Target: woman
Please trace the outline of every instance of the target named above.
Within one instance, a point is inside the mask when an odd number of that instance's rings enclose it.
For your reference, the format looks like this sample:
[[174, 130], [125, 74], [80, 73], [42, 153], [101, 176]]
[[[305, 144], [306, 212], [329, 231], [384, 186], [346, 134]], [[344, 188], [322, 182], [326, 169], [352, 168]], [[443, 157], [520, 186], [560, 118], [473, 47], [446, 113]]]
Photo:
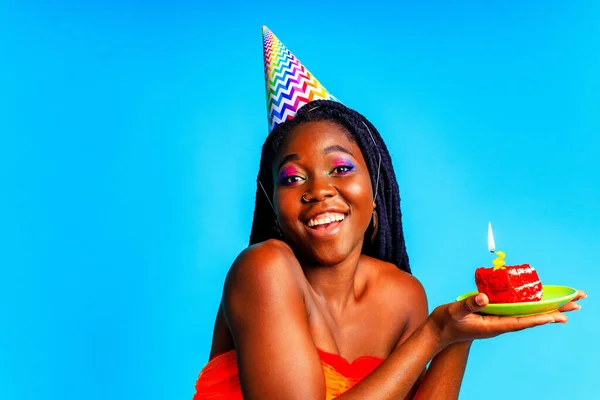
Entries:
[[[438, 307], [429, 315], [425, 290], [411, 273], [403, 235], [398, 187], [389, 153], [379, 133], [363, 116], [335, 101], [313, 98], [333, 99], [319, 83], [267, 29], [263, 30], [271, 131], [263, 147], [257, 186], [255, 210], [249, 247], [238, 256], [228, 274], [215, 324], [210, 360], [197, 381], [195, 399], [317, 399], [396, 399], [401, 398], [448, 399], [457, 398], [472, 341], [554, 322], [567, 322], [562, 312], [580, 308], [574, 301], [554, 313], [519, 318], [483, 316], [476, 313], [490, 302], [485, 293]], [[307, 88], [311, 93], [295, 93]], [[586, 295], [580, 291], [576, 300]], [[306, 103], [298, 110], [292, 108]]]
[[[474, 313], [489, 303], [484, 294], [438, 307], [428, 316], [425, 292], [418, 280], [411, 275], [403, 237], [397, 185], [389, 154], [378, 132], [364, 117], [336, 102], [319, 100], [301, 108], [295, 118], [272, 131], [263, 147], [250, 247], [237, 258], [228, 274], [215, 326], [210, 360], [227, 355], [239, 370], [239, 379], [234, 373], [220, 390], [228, 398], [262, 399], [321, 399], [326, 398], [355, 399], [438, 398], [446, 399], [457, 398], [472, 340], [491, 337], [552, 322], [567, 322], [562, 312], [519, 318], [483, 316]], [[326, 367], [334, 367], [331, 355], [364, 363], [364, 370], [340, 384]], [[198, 380], [196, 398], [211, 398], [208, 393], [219, 393], [218, 384], [207, 373]], [[561, 311], [577, 310], [578, 305], [572, 302], [563, 307]], [[217, 376], [223, 366], [214, 366], [210, 373]]]

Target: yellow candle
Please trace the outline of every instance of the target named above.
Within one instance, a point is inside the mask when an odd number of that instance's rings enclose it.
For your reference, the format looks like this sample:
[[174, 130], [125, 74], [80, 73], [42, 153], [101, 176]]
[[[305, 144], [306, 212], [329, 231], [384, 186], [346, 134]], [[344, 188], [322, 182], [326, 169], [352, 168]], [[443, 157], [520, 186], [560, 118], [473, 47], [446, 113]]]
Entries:
[[505, 265], [506, 263], [504, 259], [506, 254], [502, 251], [496, 251], [495, 253], [498, 257], [492, 261], [493, 266], [494, 265], [493, 269], [494, 271], [500, 269], [505, 269]]
[[506, 263], [504, 259], [506, 255], [503, 251], [495, 251], [495, 243], [491, 223], [490, 221], [488, 224], [488, 250], [493, 253], [497, 254], [497, 258], [492, 261], [494, 271], [500, 269], [505, 269], [505, 265]]

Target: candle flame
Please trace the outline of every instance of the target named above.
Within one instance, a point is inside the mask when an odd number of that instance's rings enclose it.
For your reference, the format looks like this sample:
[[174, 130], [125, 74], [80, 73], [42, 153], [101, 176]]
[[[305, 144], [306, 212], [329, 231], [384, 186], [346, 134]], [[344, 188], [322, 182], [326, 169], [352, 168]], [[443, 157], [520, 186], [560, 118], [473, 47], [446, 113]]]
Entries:
[[491, 222], [489, 222], [488, 225], [488, 250], [493, 253], [494, 251], [495, 253], [495, 243], [493, 235]]

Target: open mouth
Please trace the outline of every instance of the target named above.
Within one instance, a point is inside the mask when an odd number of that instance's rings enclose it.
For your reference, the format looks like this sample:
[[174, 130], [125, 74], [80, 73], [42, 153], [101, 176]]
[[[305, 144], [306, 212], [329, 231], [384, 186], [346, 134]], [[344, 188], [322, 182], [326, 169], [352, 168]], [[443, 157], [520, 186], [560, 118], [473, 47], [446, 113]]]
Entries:
[[324, 229], [338, 225], [346, 218], [346, 214], [342, 213], [334, 212], [328, 212], [316, 216], [308, 220], [305, 224], [310, 228], [316, 230], [320, 230]]

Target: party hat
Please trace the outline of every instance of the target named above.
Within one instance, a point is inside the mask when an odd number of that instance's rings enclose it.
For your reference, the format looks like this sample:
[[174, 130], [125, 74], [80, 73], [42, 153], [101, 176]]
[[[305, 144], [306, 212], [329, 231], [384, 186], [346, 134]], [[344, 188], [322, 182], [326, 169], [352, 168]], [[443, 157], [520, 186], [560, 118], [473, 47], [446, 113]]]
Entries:
[[312, 101], [321, 99], [337, 101], [320, 83], [267, 27], [263, 25], [263, 45], [267, 104], [269, 132], [279, 124], [294, 117], [299, 109], [304, 105]]

